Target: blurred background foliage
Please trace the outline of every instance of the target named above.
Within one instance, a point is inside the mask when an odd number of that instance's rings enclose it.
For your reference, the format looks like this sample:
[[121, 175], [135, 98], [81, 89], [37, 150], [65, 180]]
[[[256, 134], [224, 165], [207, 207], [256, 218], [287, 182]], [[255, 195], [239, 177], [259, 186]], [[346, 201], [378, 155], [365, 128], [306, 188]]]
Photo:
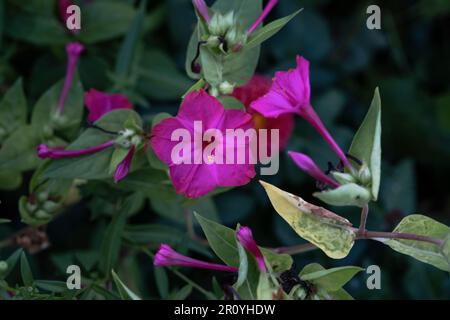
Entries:
[[[382, 99], [383, 151], [381, 197], [377, 205], [372, 205], [368, 223], [368, 229], [391, 230], [406, 214], [417, 213], [425, 214], [448, 225], [450, 221], [450, 72], [450, 2], [442, 0], [400, 1], [377, 1], [382, 13], [382, 30], [367, 30], [366, 25], [366, 9], [373, 1], [348, 2], [325, 0], [281, 0], [268, 20], [288, 15], [300, 7], [305, 9], [279, 33], [262, 46], [258, 72], [270, 76], [276, 71], [295, 66], [295, 55], [300, 54], [310, 60], [313, 104], [332, 134], [344, 149], [348, 148], [351, 138], [368, 108], [375, 87], [379, 85]], [[181, 96], [193, 82], [185, 74], [183, 68], [188, 41], [195, 24], [195, 17], [190, 0], [150, 0], [142, 25], [143, 32], [131, 67], [125, 72], [116, 64], [121, 47], [137, 10], [136, 1], [118, 0], [74, 1], [82, 6], [82, 32], [76, 37], [88, 47], [81, 58], [79, 69], [84, 89], [114, 90], [128, 94], [141, 114], [149, 119], [157, 112], [176, 113]], [[0, 96], [19, 77], [23, 77], [29, 106], [50, 86], [65, 75], [65, 45], [73, 36], [64, 30], [58, 18], [56, 1], [50, 0], [0, 0]], [[89, 184], [81, 190], [85, 199], [48, 225], [47, 232], [51, 244], [49, 248], [32, 256], [30, 261], [36, 277], [43, 279], [64, 279], [66, 265], [78, 262], [90, 276], [95, 276], [99, 247], [114, 211], [111, 190], [99, 182]], [[296, 255], [295, 260], [298, 269], [311, 262], [319, 262], [326, 268], [344, 265], [380, 265], [382, 272], [382, 290], [369, 291], [365, 286], [366, 276], [363, 272], [350, 282], [346, 289], [358, 299], [450, 298], [450, 279], [446, 273], [395, 252], [376, 242], [359, 241], [345, 260], [331, 260], [319, 251]], [[232, 227], [238, 222], [251, 227], [259, 244], [272, 247], [298, 244], [303, 242], [274, 211], [256, 178], [252, 183], [194, 204], [188, 208]], [[188, 238], [185, 224], [186, 201], [169, 193], [144, 189], [135, 194], [133, 224], [125, 229], [124, 239], [131, 235], [144, 243], [171, 242], [181, 251], [191, 250], [192, 254], [214, 258], [206, 248]], [[191, 290], [165, 269], [154, 270], [150, 259], [131, 250], [121, 252], [119, 273], [126, 284], [146, 298], [181, 298]], [[319, 203], [311, 195], [315, 188], [313, 181], [305, 175], [282, 152], [279, 174], [263, 179], [314, 203]], [[295, 131], [287, 149], [308, 153], [325, 169], [328, 162], [337, 160], [319, 136], [301, 119], [297, 118]], [[0, 241], [24, 226], [18, 220], [17, 199], [26, 192], [27, 184], [23, 183], [18, 190], [0, 192], [2, 218], [11, 218], [14, 224], [0, 224]], [[183, 269], [183, 273], [207, 287], [211, 287], [210, 279], [203, 272]], [[359, 211], [355, 209], [331, 208], [358, 224]], [[9, 249], [1, 249], [1, 257], [7, 256]]]

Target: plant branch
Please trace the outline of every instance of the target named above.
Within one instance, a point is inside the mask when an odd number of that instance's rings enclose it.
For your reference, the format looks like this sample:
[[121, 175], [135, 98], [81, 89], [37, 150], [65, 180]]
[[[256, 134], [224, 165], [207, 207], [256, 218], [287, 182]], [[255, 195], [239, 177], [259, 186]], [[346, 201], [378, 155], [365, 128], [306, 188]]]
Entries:
[[367, 204], [362, 208], [361, 215], [360, 224], [359, 228], [359, 232], [362, 232], [366, 231], [366, 225], [368, 216], [369, 208], [368, 204]]

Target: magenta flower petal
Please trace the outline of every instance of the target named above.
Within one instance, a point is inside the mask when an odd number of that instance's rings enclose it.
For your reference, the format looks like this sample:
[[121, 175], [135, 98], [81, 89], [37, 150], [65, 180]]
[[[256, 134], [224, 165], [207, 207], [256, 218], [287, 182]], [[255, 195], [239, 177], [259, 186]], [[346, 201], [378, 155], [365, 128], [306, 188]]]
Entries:
[[270, 12], [273, 8], [278, 2], [278, 0], [269, 0], [269, 2], [266, 6], [261, 14], [253, 24], [248, 28], [247, 33], [251, 33], [260, 25]]
[[334, 188], [340, 187], [338, 183], [326, 175], [316, 164], [311, 158], [304, 154], [296, 152], [290, 151], [288, 153], [293, 160], [300, 168], [318, 181], [325, 183], [330, 186]]
[[84, 49], [84, 47], [81, 43], [75, 42], [66, 44], [66, 51], [68, 56], [66, 74], [64, 83], [63, 87], [57, 107], [56, 111], [60, 113], [62, 112], [67, 95], [72, 83], [73, 78], [76, 68], [78, 61], [80, 55]]
[[194, 5], [196, 9], [207, 23], [211, 22], [210, 21], [210, 18], [207, 5], [206, 4], [204, 1], [205, 0], [193, 0], [193, 5]]
[[101, 151], [114, 145], [116, 141], [112, 140], [99, 145], [83, 149], [75, 150], [65, 150], [61, 148], [51, 148], [44, 144], [40, 144], [37, 148], [37, 153], [40, 158], [50, 158], [54, 159], [65, 158], [69, 158], [92, 154]]
[[132, 109], [133, 106], [125, 95], [119, 94], [109, 94], [99, 91], [95, 89], [91, 89], [84, 93], [84, 102], [88, 110], [89, 110], [88, 121], [94, 122], [100, 118], [105, 114], [113, 110], [118, 109]]
[[[246, 184], [255, 176], [254, 165], [249, 162], [229, 164], [222, 157], [222, 164], [218, 161], [211, 163], [206, 163], [203, 158], [203, 152], [208, 143], [203, 142], [202, 146], [197, 146], [194, 141], [194, 135], [202, 136], [208, 129], [215, 129], [225, 137], [226, 129], [241, 129], [245, 130], [252, 127], [251, 116], [245, 112], [238, 110], [225, 110], [217, 99], [207, 94], [204, 90], [188, 94], [184, 100], [176, 117], [166, 119], [153, 127], [150, 141], [153, 149], [158, 158], [169, 166], [170, 177], [177, 192], [189, 198], [198, 198], [208, 193], [218, 186], [238, 186]], [[175, 163], [171, 156], [174, 147], [181, 142], [171, 140], [172, 134], [176, 129], [184, 129], [190, 134], [190, 140], [186, 141], [187, 148], [191, 152], [190, 163]], [[233, 145], [235, 155], [240, 148], [248, 148], [248, 141], [243, 145]], [[194, 121], [201, 121], [201, 129], [194, 127]], [[201, 159], [200, 163], [194, 161], [195, 155], [199, 155]], [[228, 147], [224, 141], [222, 152]]]
[[251, 114], [253, 118], [255, 129], [267, 129], [269, 137], [267, 142], [268, 146], [268, 155], [271, 155], [271, 129], [279, 129], [279, 147], [281, 151], [286, 148], [289, 139], [294, 129], [294, 114], [282, 114], [275, 118], [267, 118], [252, 108], [251, 103], [269, 92], [271, 85], [271, 79], [264, 76], [256, 74], [251, 79], [246, 85], [235, 88], [232, 95], [246, 106], [247, 112]]
[[237, 272], [239, 268], [229, 266], [206, 262], [195, 259], [182, 255], [174, 250], [167, 244], [161, 244], [159, 249], [154, 258], [154, 264], [156, 267], [165, 266], [182, 266], [195, 268], [215, 270], [227, 272]]
[[117, 183], [128, 175], [134, 155], [135, 151], [135, 146], [133, 145], [129, 150], [127, 154], [124, 159], [120, 162], [116, 169], [114, 176], [114, 180], [116, 184]]
[[248, 250], [255, 258], [257, 262], [259, 268], [261, 272], [265, 272], [267, 271], [263, 254], [257, 245], [253, 237], [251, 229], [247, 227], [243, 226], [241, 226], [237, 232], [236, 236], [238, 240], [246, 250]]

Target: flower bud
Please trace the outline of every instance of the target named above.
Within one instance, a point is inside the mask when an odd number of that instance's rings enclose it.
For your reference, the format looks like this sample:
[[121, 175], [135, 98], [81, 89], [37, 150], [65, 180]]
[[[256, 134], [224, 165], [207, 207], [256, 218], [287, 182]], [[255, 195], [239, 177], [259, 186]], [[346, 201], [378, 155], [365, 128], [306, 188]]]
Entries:
[[359, 171], [358, 176], [360, 177], [358, 177], [362, 184], [365, 185], [369, 184], [371, 181], [371, 173], [369, 168], [365, 165], [363, 165]]
[[226, 82], [222, 82], [219, 86], [219, 92], [225, 95], [231, 94], [233, 91], [235, 86], [227, 81], [224, 81]]
[[354, 183], [356, 182], [355, 178], [350, 174], [338, 172], [339, 171], [332, 171], [331, 173], [336, 181], [338, 181], [339, 184], [344, 185], [342, 184]]
[[28, 202], [27, 201], [26, 208], [30, 213], [34, 212], [37, 208], [38, 207], [37, 204]]
[[43, 220], [51, 218], [51, 215], [47, 212], [41, 209], [42, 210], [39, 210], [34, 214], [35, 218]]
[[224, 17], [222, 14], [218, 13], [215, 14], [208, 25], [209, 30], [212, 35], [221, 36], [225, 36], [225, 35], [229, 28], [231, 28], [235, 23], [235, 19], [233, 11], [228, 12]]
[[211, 48], [216, 48], [220, 45], [220, 41], [218, 36], [212, 35], [210, 36], [209, 36], [206, 42], [206, 46], [210, 47]]
[[7, 271], [8, 267], [8, 263], [5, 261], [0, 261], [0, 275], [4, 274]]
[[213, 86], [212, 86], [209, 91], [210, 95], [214, 97], [218, 97], [220, 93], [218, 88]]
[[42, 206], [43, 210], [47, 211], [46, 212], [52, 213], [58, 208], [59, 204], [53, 201], [45, 201], [43, 205]]
[[40, 192], [37, 196], [37, 198], [39, 202], [43, 202], [47, 200], [49, 196], [49, 193], [46, 191], [42, 191], [44, 192]]

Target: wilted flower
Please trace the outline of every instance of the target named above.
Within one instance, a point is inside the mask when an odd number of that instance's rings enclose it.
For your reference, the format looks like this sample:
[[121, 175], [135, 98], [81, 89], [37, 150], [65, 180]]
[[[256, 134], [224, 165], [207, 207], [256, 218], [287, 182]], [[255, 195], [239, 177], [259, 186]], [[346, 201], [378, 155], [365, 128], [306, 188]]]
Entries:
[[117, 183], [128, 175], [131, 165], [135, 151], [135, 146], [133, 145], [129, 150], [127, 154], [124, 159], [120, 162], [116, 169], [114, 176], [114, 180], [116, 184]]
[[112, 146], [116, 143], [113, 139], [104, 143], [94, 146], [82, 149], [74, 150], [65, 150], [62, 148], [51, 148], [45, 144], [40, 144], [37, 148], [38, 156], [41, 158], [53, 158], [51, 159], [68, 158], [77, 157], [91, 154], [99, 152]]
[[[252, 120], [250, 115], [240, 110], [233, 109], [225, 110], [219, 100], [207, 94], [203, 89], [186, 96], [179, 110], [178, 115], [164, 120], [153, 127], [151, 137], [152, 148], [159, 159], [169, 165], [170, 177], [177, 192], [189, 198], [196, 198], [206, 194], [218, 186], [225, 187], [245, 185], [255, 176], [254, 165], [247, 161], [243, 164], [236, 164], [236, 161], [231, 164], [214, 161], [197, 163], [193, 162], [187, 163], [175, 163], [172, 157], [172, 150], [181, 143], [172, 138], [173, 132], [178, 129], [186, 129], [191, 138], [197, 135], [203, 136], [210, 129], [222, 133], [225, 137], [227, 129], [241, 129], [246, 130], [252, 128]], [[193, 140], [189, 140], [187, 147], [194, 157], [198, 155], [202, 157], [204, 151], [212, 142], [203, 141], [202, 145], [196, 144]], [[235, 142], [233, 154], [237, 154], [239, 150], [248, 148], [249, 141], [247, 139], [244, 146]], [[194, 132], [196, 121], [202, 124], [201, 132]]]
[[158, 267], [163, 266], [182, 266], [195, 268], [215, 270], [227, 272], [237, 272], [239, 268], [229, 266], [206, 262], [191, 258], [183, 255], [179, 253], [172, 249], [169, 245], [165, 244], [161, 244], [159, 249], [154, 258], [154, 265]]
[[119, 94], [110, 94], [99, 91], [95, 89], [91, 89], [84, 93], [84, 102], [88, 110], [89, 110], [88, 121], [93, 122], [97, 120], [107, 113], [113, 110], [118, 109], [132, 109], [133, 106], [125, 95]]
[[84, 46], [80, 43], [76, 42], [66, 44], [66, 51], [68, 56], [66, 74], [64, 83], [63, 87], [58, 104], [56, 109], [57, 113], [61, 113], [63, 111], [65, 100], [72, 83], [73, 78], [76, 68], [78, 60], [80, 55], [84, 50]]
[[262, 253], [255, 241], [251, 230], [249, 227], [241, 226], [238, 231], [237, 230], [236, 236], [238, 240], [244, 248], [250, 252], [255, 258], [257, 262], [259, 268], [261, 272], [265, 272], [267, 271], [263, 254]]
[[285, 72], [276, 72], [270, 91], [266, 95], [251, 103], [251, 107], [267, 117], [276, 118], [285, 114], [297, 114], [305, 119], [318, 131], [331, 147], [334, 151], [347, 167], [351, 167], [347, 157], [329, 133], [310, 103], [309, 61], [297, 55], [297, 65], [296, 69], [292, 69]]

